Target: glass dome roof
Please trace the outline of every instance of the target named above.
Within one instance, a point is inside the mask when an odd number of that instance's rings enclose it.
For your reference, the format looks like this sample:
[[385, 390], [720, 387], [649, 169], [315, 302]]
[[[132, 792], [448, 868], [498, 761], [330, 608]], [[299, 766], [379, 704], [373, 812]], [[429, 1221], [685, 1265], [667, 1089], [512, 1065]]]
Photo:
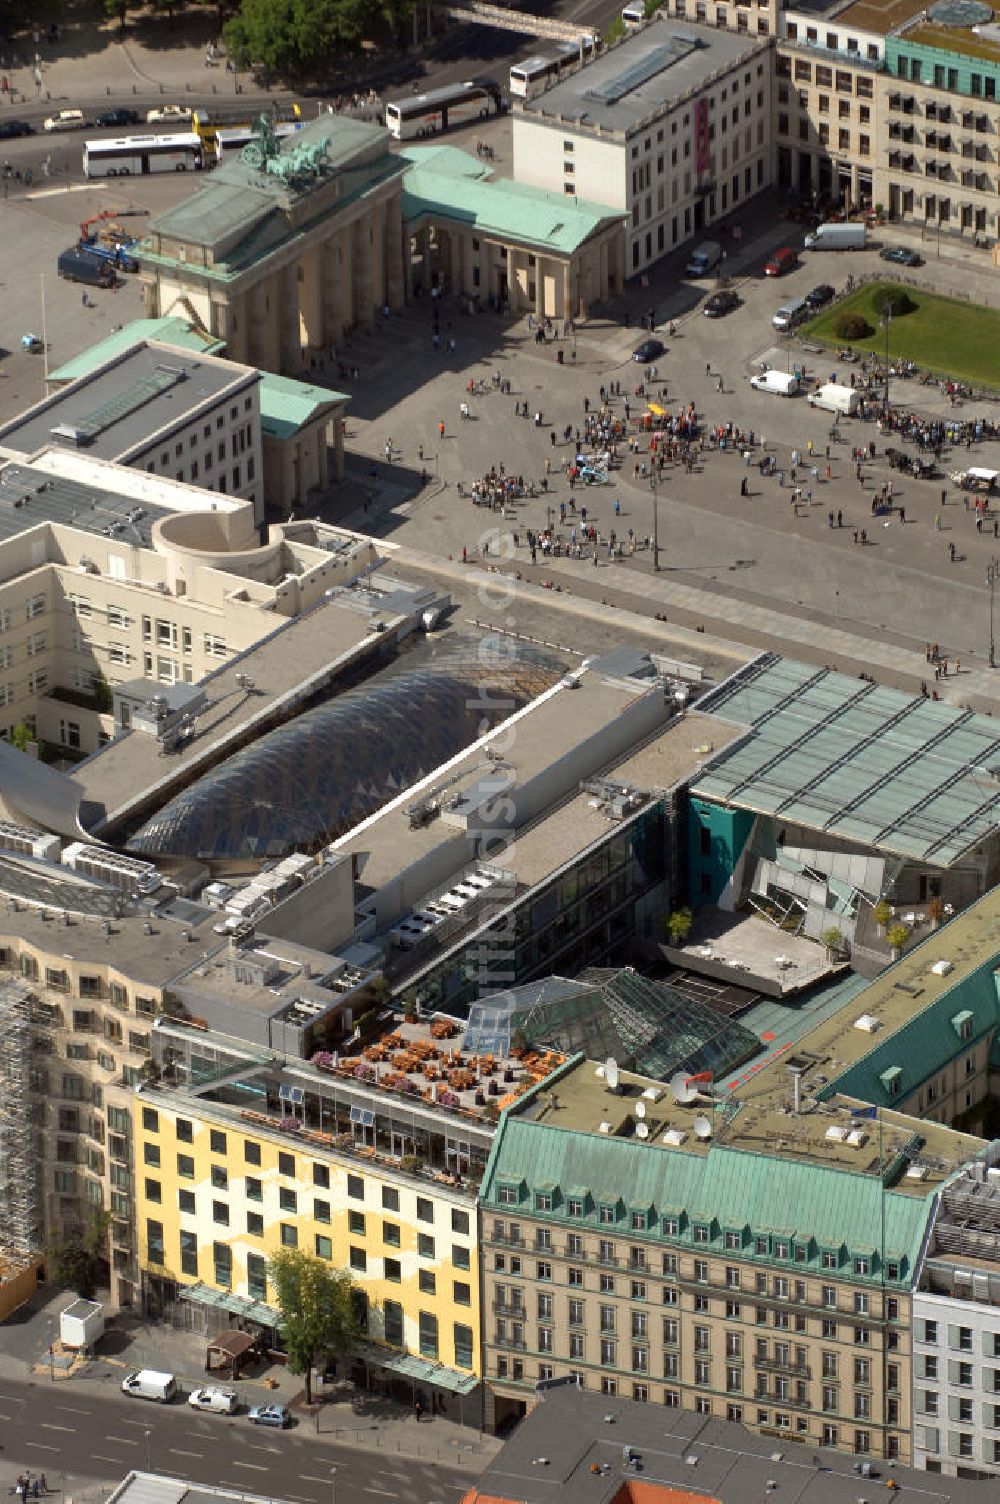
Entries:
[[272, 731], [217, 766], [171, 800], [132, 836], [126, 849], [141, 856], [258, 862], [297, 851], [315, 851], [351, 828], [557, 681], [562, 670], [554, 660], [522, 647], [515, 655], [478, 659], [474, 648], [467, 656], [450, 656], [383, 682], [351, 690]]

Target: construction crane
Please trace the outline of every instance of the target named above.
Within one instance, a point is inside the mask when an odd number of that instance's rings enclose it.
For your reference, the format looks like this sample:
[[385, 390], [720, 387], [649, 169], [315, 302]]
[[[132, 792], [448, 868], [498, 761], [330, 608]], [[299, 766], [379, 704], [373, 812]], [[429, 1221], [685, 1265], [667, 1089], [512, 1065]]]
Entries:
[[[91, 235], [90, 227], [96, 224], [103, 224], [109, 221], [115, 221], [129, 217], [148, 217], [150, 211], [146, 209], [129, 209], [122, 211], [102, 211], [88, 218], [80, 224], [80, 238], [82, 242], [88, 242], [97, 238], [97, 234]], [[127, 239], [123, 231], [118, 239]], [[113, 230], [114, 226], [108, 225], [108, 230]]]

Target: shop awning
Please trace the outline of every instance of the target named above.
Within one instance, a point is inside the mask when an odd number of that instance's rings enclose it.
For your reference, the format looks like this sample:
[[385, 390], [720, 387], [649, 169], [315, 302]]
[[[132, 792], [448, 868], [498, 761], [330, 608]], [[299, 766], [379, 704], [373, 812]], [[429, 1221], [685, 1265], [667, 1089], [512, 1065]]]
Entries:
[[268, 1328], [277, 1328], [281, 1321], [280, 1312], [264, 1303], [209, 1287], [198, 1281], [195, 1285], [178, 1287], [178, 1298], [226, 1312]]
[[400, 1377], [446, 1390], [460, 1396], [471, 1394], [479, 1387], [480, 1381], [477, 1377], [434, 1361], [386, 1348], [361, 1345], [355, 1349], [355, 1356], [370, 1364]]

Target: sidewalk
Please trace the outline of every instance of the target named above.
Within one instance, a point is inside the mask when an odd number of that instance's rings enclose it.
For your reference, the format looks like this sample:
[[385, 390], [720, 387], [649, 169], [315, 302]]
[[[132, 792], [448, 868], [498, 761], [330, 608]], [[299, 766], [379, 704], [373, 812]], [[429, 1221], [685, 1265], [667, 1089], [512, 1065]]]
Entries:
[[[206, 1337], [124, 1314], [112, 1319], [94, 1357], [81, 1360], [58, 1350], [58, 1313], [73, 1301], [70, 1293], [62, 1290], [54, 1294], [43, 1292], [4, 1324], [0, 1356], [0, 1377], [37, 1386], [63, 1399], [69, 1391], [133, 1404], [118, 1393], [125, 1374], [143, 1366], [174, 1373], [186, 1394], [203, 1386], [218, 1385], [236, 1388], [243, 1408], [270, 1402], [288, 1405], [298, 1423], [295, 1435], [319, 1438], [339, 1448], [379, 1451], [417, 1460], [442, 1462], [480, 1472], [502, 1444], [477, 1430], [479, 1415], [475, 1402], [470, 1403], [470, 1423], [463, 1425], [452, 1415], [426, 1415], [418, 1423], [409, 1405], [377, 1394], [359, 1392], [347, 1381], [325, 1385], [318, 1377], [313, 1385], [314, 1403], [304, 1404], [304, 1380], [279, 1364], [262, 1365], [251, 1375], [232, 1383], [223, 1375], [208, 1375], [204, 1369]], [[48, 1351], [50, 1342], [57, 1344], [51, 1365]], [[451, 1400], [448, 1407], [458, 1416], [458, 1400]]]

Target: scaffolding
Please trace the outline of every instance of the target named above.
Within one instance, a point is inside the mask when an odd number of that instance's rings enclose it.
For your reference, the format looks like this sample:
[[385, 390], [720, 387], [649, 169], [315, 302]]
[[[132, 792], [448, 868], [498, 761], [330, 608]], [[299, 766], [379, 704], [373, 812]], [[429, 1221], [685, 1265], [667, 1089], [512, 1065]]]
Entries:
[[0, 980], [0, 1203], [4, 1214], [0, 1222], [0, 1264], [5, 1275], [20, 1268], [39, 1255], [41, 1244], [41, 1209], [36, 1138], [31, 1111], [31, 1032], [32, 994], [29, 986], [18, 980]]

